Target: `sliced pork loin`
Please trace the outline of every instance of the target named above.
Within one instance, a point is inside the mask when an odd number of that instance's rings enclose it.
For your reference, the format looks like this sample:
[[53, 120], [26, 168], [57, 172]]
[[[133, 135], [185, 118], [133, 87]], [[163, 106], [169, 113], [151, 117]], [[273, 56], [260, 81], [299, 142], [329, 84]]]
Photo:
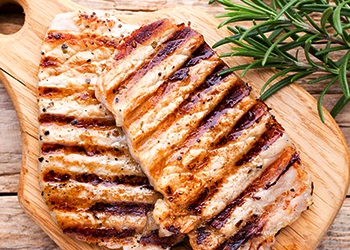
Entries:
[[94, 243], [111, 248], [138, 249], [160, 249], [169, 248], [183, 238], [182, 236], [163, 238], [158, 237], [158, 228], [153, 220], [152, 213], [156, 200], [162, 197], [152, 187], [136, 162], [130, 156], [123, 132], [115, 126], [114, 118], [95, 97], [94, 91], [96, 80], [104, 67], [108, 58], [113, 54], [123, 35], [127, 35], [134, 27], [125, 25], [108, 13], [94, 12], [75, 12], [58, 15], [52, 23], [43, 43], [38, 87], [40, 155], [39, 162], [39, 177], [43, 195], [54, 219], [64, 233], [89, 243]]
[[193, 249], [256, 249], [268, 248], [274, 241], [274, 236], [278, 231], [298, 218], [301, 212], [311, 204], [311, 181], [301, 162], [299, 155], [282, 127], [269, 112], [269, 108], [250, 94], [251, 88], [234, 74], [218, 74], [228, 67], [205, 42], [202, 35], [184, 24], [176, 25], [165, 19], [141, 27], [125, 39], [118, 47], [111, 66], [107, 67], [97, 84], [96, 96], [114, 114], [118, 126], [123, 127], [131, 153], [148, 177], [152, 186], [164, 196], [155, 203], [154, 219], [161, 228], [160, 235], [188, 233]]

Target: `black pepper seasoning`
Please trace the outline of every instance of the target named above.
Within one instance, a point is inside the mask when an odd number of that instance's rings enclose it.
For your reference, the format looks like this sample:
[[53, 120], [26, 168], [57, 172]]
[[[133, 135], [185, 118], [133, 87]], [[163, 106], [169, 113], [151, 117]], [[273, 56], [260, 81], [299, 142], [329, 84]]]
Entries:
[[68, 49], [68, 45], [66, 44], [62, 44], [61, 47], [62, 50], [67, 50]]

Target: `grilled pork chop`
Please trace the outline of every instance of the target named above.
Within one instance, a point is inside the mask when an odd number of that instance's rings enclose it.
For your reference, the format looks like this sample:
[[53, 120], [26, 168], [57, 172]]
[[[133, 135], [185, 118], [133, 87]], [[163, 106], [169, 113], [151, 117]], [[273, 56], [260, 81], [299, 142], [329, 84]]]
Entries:
[[301, 212], [311, 204], [311, 181], [301, 162], [299, 155], [282, 127], [270, 113], [266, 104], [252, 96], [250, 87], [234, 74], [218, 74], [228, 67], [205, 42], [202, 35], [186, 25], [176, 25], [165, 19], [144, 26], [134, 32], [119, 45], [113, 59], [112, 66], [107, 67], [97, 84], [96, 97], [115, 115], [117, 126], [123, 127], [131, 153], [148, 177], [151, 184], [164, 196], [155, 203], [154, 220], [161, 226], [160, 235], [188, 233], [193, 249], [260, 249], [267, 248], [274, 242], [274, 236], [278, 231], [298, 218]]
[[43, 195], [54, 219], [65, 233], [84, 241], [112, 248], [137, 249], [160, 249], [169, 248], [183, 237], [158, 238], [158, 228], [151, 217], [154, 204], [162, 195], [154, 191], [139, 166], [130, 156], [124, 135], [115, 125], [114, 117], [95, 99], [94, 88], [97, 77], [105, 66], [107, 59], [113, 54], [123, 35], [127, 35], [134, 27], [123, 24], [110, 14], [94, 12], [88, 13], [77, 12], [58, 15], [52, 23], [43, 43], [40, 66], [38, 90], [40, 144], [39, 175]]

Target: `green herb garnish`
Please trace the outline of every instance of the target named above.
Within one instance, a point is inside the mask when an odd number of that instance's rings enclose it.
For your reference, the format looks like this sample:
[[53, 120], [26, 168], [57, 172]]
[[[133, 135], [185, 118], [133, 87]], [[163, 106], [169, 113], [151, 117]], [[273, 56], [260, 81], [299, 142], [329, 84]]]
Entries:
[[[272, 0], [267, 4], [260, 0], [241, 0], [242, 3], [235, 3], [228, 0], [210, 0], [210, 4], [217, 2], [225, 6], [226, 13], [216, 17], [227, 19], [221, 23], [219, 27], [227, 26], [228, 30], [232, 32], [232, 36], [226, 37], [214, 44], [213, 48], [230, 43], [234, 44], [232, 51], [221, 55], [223, 57], [239, 56], [250, 57], [254, 59], [253, 63], [233, 67], [221, 73], [243, 70], [242, 77], [249, 70], [255, 68], [272, 68], [277, 69], [276, 73], [266, 82], [262, 89], [260, 98], [264, 100], [285, 86], [300, 79], [308, 77], [310, 84], [322, 81], [328, 81], [318, 100], [318, 111], [321, 119], [324, 123], [324, 117], [322, 109], [322, 99], [331, 86], [337, 82], [340, 86], [343, 94], [330, 112], [334, 118], [350, 100], [350, 93], [348, 79], [350, 75], [350, 66], [349, 62], [350, 56], [350, 36], [348, 32], [350, 28], [350, 1], [336, 0], [332, 2], [323, 0]], [[251, 28], [245, 28], [239, 25], [231, 25], [243, 21], [251, 22]], [[322, 18], [318, 21], [314, 21], [313, 15], [318, 15]], [[299, 60], [300, 53], [305, 54], [305, 60]], [[335, 58], [335, 52], [342, 57]], [[315, 75], [317, 71], [323, 73]]]

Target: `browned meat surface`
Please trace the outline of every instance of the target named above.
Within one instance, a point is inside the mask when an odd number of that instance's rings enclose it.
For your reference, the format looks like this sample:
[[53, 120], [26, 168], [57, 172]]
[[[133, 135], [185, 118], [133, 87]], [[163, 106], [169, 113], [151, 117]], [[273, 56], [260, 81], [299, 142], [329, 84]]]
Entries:
[[111, 248], [138, 249], [160, 249], [169, 248], [184, 237], [178, 236], [163, 238], [158, 237], [158, 227], [154, 222], [152, 216], [154, 203], [162, 196], [154, 190], [136, 162], [131, 157], [122, 131], [116, 127], [114, 118], [100, 103], [95, 97], [94, 90], [97, 78], [105, 66], [107, 59], [113, 54], [123, 35], [127, 35], [133, 28], [121, 23], [114, 17], [104, 13], [77, 13], [61, 14], [53, 21], [44, 41], [40, 66], [38, 90], [40, 155], [39, 161], [40, 179], [43, 195], [54, 219], [64, 233], [89, 243], [94, 243]]
[[123, 128], [132, 155], [141, 166], [153, 187], [164, 196], [156, 202], [153, 215], [155, 222], [161, 226], [160, 235], [188, 233], [194, 249], [259, 249], [267, 248], [274, 242], [274, 236], [279, 230], [297, 219], [300, 215], [311, 203], [311, 181], [303, 166], [298, 154], [281, 125], [274, 118], [265, 104], [251, 95], [249, 86], [234, 74], [218, 74], [228, 67], [205, 42], [202, 35], [186, 25], [175, 25], [165, 19], [144, 26], [135, 31], [118, 46], [112, 62], [97, 83], [96, 96], [114, 114], [118, 126]]

